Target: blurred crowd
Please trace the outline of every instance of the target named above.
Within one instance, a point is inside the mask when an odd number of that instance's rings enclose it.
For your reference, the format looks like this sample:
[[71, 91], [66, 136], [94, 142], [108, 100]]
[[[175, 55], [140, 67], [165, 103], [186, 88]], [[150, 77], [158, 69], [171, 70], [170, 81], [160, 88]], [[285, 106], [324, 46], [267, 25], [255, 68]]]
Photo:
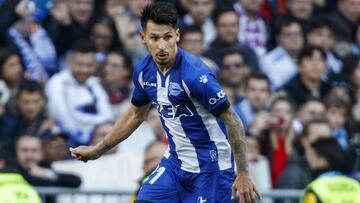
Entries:
[[[235, 110], [243, 122], [248, 136], [248, 150], [251, 169], [258, 172], [260, 188], [303, 188], [314, 178], [314, 173], [320, 168], [312, 163], [311, 147], [320, 138], [333, 137], [348, 155], [340, 169], [355, 178], [359, 178], [360, 164], [360, 0], [167, 0], [176, 4], [180, 17], [178, 24], [181, 34], [179, 46], [201, 58], [217, 76]], [[50, 167], [53, 161], [70, 159], [68, 147], [95, 144], [111, 129], [114, 122], [130, 104], [133, 86], [131, 81], [133, 68], [148, 52], [139, 35], [142, 31], [140, 20], [142, 8], [154, 0], [0, 0], [0, 145], [9, 147], [8, 166], [0, 168], [19, 168], [24, 177], [33, 185], [48, 185], [78, 187], [82, 181], [76, 176], [56, 172]], [[166, 144], [166, 135], [162, 129], [156, 110], [152, 109], [146, 118], [153, 131], [153, 139], [147, 143], [153, 146]], [[121, 149], [114, 149], [109, 153], [121, 153]], [[146, 168], [146, 173], [150, 173], [151, 169]]]

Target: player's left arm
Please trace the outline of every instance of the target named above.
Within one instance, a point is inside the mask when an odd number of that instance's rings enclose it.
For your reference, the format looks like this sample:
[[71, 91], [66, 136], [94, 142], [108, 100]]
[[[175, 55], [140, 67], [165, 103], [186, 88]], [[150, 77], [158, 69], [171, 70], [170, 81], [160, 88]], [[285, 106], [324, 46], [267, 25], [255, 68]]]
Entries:
[[228, 135], [229, 140], [234, 157], [236, 164], [237, 169], [237, 173], [236, 178], [233, 185], [232, 196], [233, 197], [236, 195], [236, 189], [239, 193], [241, 202], [246, 201], [247, 202], [251, 202], [255, 203], [256, 201], [254, 195], [254, 191], [258, 197], [261, 197], [255, 186], [252, 179], [248, 169], [246, 146], [245, 130], [242, 123], [237, 115], [232, 108], [228, 108], [228, 109], [222, 112], [218, 117], [220, 119], [225, 123]]

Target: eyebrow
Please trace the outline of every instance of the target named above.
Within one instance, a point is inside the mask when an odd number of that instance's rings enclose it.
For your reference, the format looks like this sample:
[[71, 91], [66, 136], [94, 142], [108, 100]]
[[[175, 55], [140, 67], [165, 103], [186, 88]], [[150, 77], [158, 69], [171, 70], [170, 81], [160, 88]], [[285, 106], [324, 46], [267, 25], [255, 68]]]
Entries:
[[[150, 35], [155, 36], [161, 36], [162, 34], [150, 33]], [[163, 34], [163, 35], [173, 34], [170, 32], [172, 31], [169, 31]]]

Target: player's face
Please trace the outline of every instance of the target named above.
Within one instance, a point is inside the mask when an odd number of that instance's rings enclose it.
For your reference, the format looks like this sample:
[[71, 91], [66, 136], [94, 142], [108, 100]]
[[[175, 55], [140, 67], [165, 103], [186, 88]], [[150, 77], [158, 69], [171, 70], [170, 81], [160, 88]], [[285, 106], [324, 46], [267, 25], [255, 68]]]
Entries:
[[142, 38], [154, 60], [158, 66], [167, 68], [171, 66], [175, 60], [177, 52], [177, 43], [180, 38], [179, 30], [174, 28], [169, 24], [157, 24], [152, 21], [148, 21], [144, 33], [141, 33]]

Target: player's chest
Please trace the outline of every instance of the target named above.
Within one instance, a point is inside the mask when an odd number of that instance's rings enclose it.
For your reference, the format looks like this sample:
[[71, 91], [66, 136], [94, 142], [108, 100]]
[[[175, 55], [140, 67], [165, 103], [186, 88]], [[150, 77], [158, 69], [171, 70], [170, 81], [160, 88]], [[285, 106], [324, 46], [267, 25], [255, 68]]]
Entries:
[[175, 118], [180, 117], [185, 115], [190, 117], [193, 113], [188, 106], [192, 104], [189, 96], [190, 94], [186, 85], [177, 74], [161, 75], [158, 73], [152, 77], [144, 78], [144, 89], [146, 93], [156, 107], [159, 113], [163, 116], [167, 118]]

